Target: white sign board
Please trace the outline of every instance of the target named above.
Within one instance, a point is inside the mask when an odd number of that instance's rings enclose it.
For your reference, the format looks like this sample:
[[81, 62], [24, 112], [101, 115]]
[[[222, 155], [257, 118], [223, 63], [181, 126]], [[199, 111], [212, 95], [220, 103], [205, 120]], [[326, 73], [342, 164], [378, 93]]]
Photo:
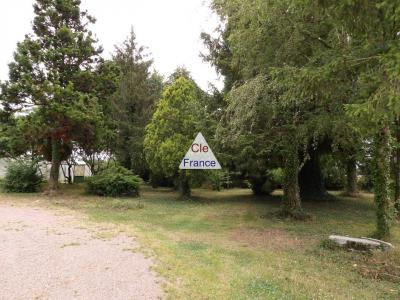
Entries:
[[204, 137], [200, 132], [198, 134], [189, 149], [182, 161], [179, 167], [181, 169], [221, 169], [220, 165], [206, 141]]

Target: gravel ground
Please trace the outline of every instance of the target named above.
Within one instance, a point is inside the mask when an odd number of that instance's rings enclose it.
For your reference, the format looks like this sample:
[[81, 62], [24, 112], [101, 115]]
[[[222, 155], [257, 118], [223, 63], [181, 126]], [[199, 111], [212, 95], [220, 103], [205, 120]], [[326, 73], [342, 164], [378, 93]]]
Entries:
[[81, 227], [74, 216], [69, 216], [41, 208], [23, 206], [13, 206], [9, 204], [0, 204], [0, 299], [159, 299], [164, 297], [160, 285], [161, 279], [150, 269], [153, 261], [135, 250], [138, 246], [137, 242], [125, 236], [121, 235], [111, 239], [99, 239], [93, 231]]

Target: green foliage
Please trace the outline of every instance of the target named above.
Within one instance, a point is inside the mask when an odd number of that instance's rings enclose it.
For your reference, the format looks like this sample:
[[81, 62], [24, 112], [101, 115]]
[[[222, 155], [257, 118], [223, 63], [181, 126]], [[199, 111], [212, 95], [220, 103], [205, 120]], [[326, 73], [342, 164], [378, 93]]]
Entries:
[[[233, 177], [236, 174], [228, 170], [225, 170], [223, 173], [221, 183], [223, 188], [229, 189], [234, 187], [234, 182], [235, 184]], [[241, 179], [239, 179], [239, 182], [243, 185], [239, 185], [237, 186], [248, 188], [249, 186], [249, 184], [244, 183], [243, 184]]]
[[256, 194], [269, 193], [271, 188], [263, 189], [262, 187], [268, 178], [267, 169], [275, 167], [277, 156], [273, 154], [273, 148], [278, 146], [279, 132], [266, 131], [265, 128], [273, 128], [274, 111], [273, 107], [277, 92], [270, 80], [266, 77], [260, 76], [252, 80], [250, 80], [241, 86], [234, 88], [227, 95], [227, 106], [223, 117], [217, 129], [217, 140], [219, 141], [221, 149], [224, 153], [230, 154], [226, 160], [251, 183], [253, 190]]
[[390, 156], [389, 131], [387, 127], [376, 136], [374, 143], [373, 177], [375, 200], [377, 207], [377, 226], [376, 237], [382, 239], [388, 239], [390, 236], [390, 227], [393, 216], [393, 211], [392, 204], [390, 200], [390, 187], [389, 183], [390, 177]]
[[270, 195], [275, 189], [275, 185], [269, 178], [263, 181], [258, 181], [250, 179], [249, 181], [250, 183], [250, 187], [253, 191], [254, 194], [259, 195]]
[[399, 68], [400, 64], [400, 43], [398, 26], [400, 5], [398, 1], [381, 0], [376, 2], [370, 1], [360, 6], [360, 1], [351, 1], [346, 4], [328, 1], [325, 3], [327, 8], [334, 12], [333, 19], [336, 25], [340, 26], [348, 33], [352, 43], [350, 49], [341, 49], [343, 56], [346, 56], [350, 63], [346, 67], [358, 73], [355, 90], [358, 97], [357, 102], [346, 106], [348, 114], [356, 120], [355, 127], [364, 135], [365, 139], [372, 140], [373, 147], [372, 158], [372, 173], [377, 211], [377, 236], [381, 238], [390, 238], [390, 225], [393, 215], [390, 198], [390, 158], [392, 154], [391, 147], [392, 132], [396, 132], [396, 122], [400, 113]]
[[211, 170], [207, 172], [207, 179], [211, 185], [212, 189], [218, 191], [220, 191], [222, 188], [224, 183], [226, 182], [227, 172], [226, 172], [219, 170]]
[[86, 180], [86, 189], [88, 193], [96, 195], [105, 196], [138, 196], [141, 179], [135, 175], [129, 170], [121, 166], [113, 166], [107, 169], [106, 169], [91, 177]]
[[132, 29], [130, 35], [124, 42], [122, 46], [116, 47], [116, 55], [112, 58], [119, 70], [118, 88], [112, 99], [113, 105], [113, 118], [118, 132], [115, 150], [116, 156], [121, 165], [131, 170], [146, 180], [149, 176], [149, 168], [146, 162], [143, 146], [144, 141], [145, 129], [150, 120], [154, 110], [154, 105], [161, 95], [163, 85], [161, 76], [156, 73], [151, 73], [150, 69], [153, 61], [149, 60], [144, 52], [145, 48], [137, 44], [134, 32]]
[[[261, 182], [267, 170], [279, 166], [284, 168], [286, 180], [291, 179], [291, 197], [296, 197], [296, 175], [312, 153], [332, 152], [344, 161], [349, 158], [354, 159], [360, 152], [362, 144], [375, 139], [384, 128], [396, 133], [399, 127], [400, 101], [399, 82], [400, 42], [398, 29], [400, 5], [398, 1], [385, 0], [375, 1], [310, 1], [296, 0], [274, 1], [252, 0], [245, 1], [229, 0], [214, 0], [212, 6], [225, 24], [219, 28], [220, 37], [215, 38], [203, 33], [203, 39], [209, 50], [205, 58], [214, 64], [226, 78], [227, 105], [223, 121], [218, 129], [224, 149], [227, 153], [235, 153], [236, 157], [232, 156], [232, 163], [236, 168], [241, 163], [236, 154], [246, 150], [248, 159], [244, 161], [243, 172], [247, 178]], [[386, 198], [386, 187], [377, 187], [377, 203]], [[379, 146], [384, 155], [391, 155], [386, 149], [387, 145], [383, 143]], [[375, 178], [375, 183], [388, 184], [388, 180]], [[378, 204], [378, 210], [383, 209], [383, 215], [389, 212]], [[376, 172], [377, 176], [389, 176], [381, 172]]]
[[269, 170], [268, 173], [270, 180], [276, 188], [277, 187], [282, 187], [284, 179], [284, 172], [282, 168], [276, 168]]
[[26, 141], [32, 141], [31, 133], [37, 134], [34, 129], [29, 131], [28, 125], [27, 118], [21, 117], [15, 117], [10, 115], [1, 120], [4, 122], [0, 122], [0, 157], [10, 157], [15, 158], [26, 153], [29, 149], [33, 153], [35, 153], [34, 149], [31, 148], [29, 142]]
[[20, 160], [20, 161], [11, 162], [7, 169], [6, 175], [2, 184], [3, 188], [6, 192], [29, 193], [36, 192], [40, 189], [42, 182], [42, 177], [39, 173], [38, 166], [36, 162]]
[[161, 175], [170, 178], [178, 179], [180, 187], [186, 191], [190, 185], [190, 176], [193, 176], [193, 172], [178, 169], [180, 163], [190, 146], [195, 136], [201, 129], [201, 121], [204, 115], [204, 111], [200, 105], [197, 96], [197, 90], [193, 83], [181, 76], [165, 89], [162, 97], [158, 103], [150, 123], [146, 129], [146, 134], [144, 142], [144, 147], [148, 164], [152, 173]]
[[[93, 72], [93, 93], [96, 97], [99, 105], [98, 109], [101, 118], [97, 119], [96, 126], [91, 128], [91, 134], [87, 135], [86, 139], [81, 139], [77, 142], [73, 143], [73, 153], [81, 158], [90, 169], [92, 174], [95, 174], [108, 165], [116, 146], [115, 142], [117, 135], [116, 125], [113, 119], [113, 96], [116, 92], [118, 87], [119, 73], [118, 66], [111, 60], [105, 60], [101, 59]], [[72, 161], [75, 158], [71, 157]]]
[[340, 160], [336, 159], [330, 155], [326, 155], [321, 157], [321, 169], [323, 176], [326, 188], [332, 190], [344, 190], [346, 183], [346, 177], [345, 168]]
[[357, 182], [359, 189], [363, 190], [364, 191], [372, 191], [373, 189], [373, 184], [371, 176], [365, 175], [360, 175]]
[[9, 80], [2, 84], [1, 100], [5, 111], [10, 114], [20, 111], [30, 111], [35, 107], [35, 121], [30, 126], [31, 131], [35, 131], [39, 134], [26, 142], [39, 144], [45, 140], [51, 140], [49, 153], [52, 164], [50, 175], [50, 189], [56, 189], [58, 185], [58, 178], [63, 146], [69, 144], [73, 141], [77, 143], [87, 143], [95, 138], [97, 125], [101, 117], [101, 111], [93, 87], [93, 68], [97, 61], [102, 49], [94, 46], [96, 42], [88, 28], [90, 23], [94, 23], [94, 19], [87, 12], [80, 9], [80, 0], [36, 0], [33, 6], [35, 15], [33, 22], [33, 34], [26, 35], [24, 40], [17, 44], [13, 62], [9, 64]]

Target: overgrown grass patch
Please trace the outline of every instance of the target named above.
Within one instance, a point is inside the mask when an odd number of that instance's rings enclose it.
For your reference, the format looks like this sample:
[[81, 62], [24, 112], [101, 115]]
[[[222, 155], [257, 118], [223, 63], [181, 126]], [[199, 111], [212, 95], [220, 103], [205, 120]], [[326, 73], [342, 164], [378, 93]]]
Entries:
[[[272, 197], [253, 197], [248, 190], [237, 189], [216, 192], [200, 189], [194, 190], [194, 199], [184, 200], [173, 191], [165, 188], [154, 190], [144, 185], [141, 198], [106, 198], [85, 196], [81, 189], [66, 190], [61, 198], [46, 203], [71, 209], [86, 213], [92, 221], [119, 225], [127, 234], [136, 236], [141, 244], [141, 250], [155, 256], [157, 263], [156, 270], [167, 279], [166, 288], [170, 299], [352, 299], [396, 299], [400, 297], [399, 284], [392, 280], [364, 274], [361, 266], [373, 264], [372, 260], [377, 260], [376, 267], [394, 259], [380, 258], [379, 253], [367, 257], [362, 254], [336, 250], [321, 246], [321, 242], [333, 233], [361, 236], [368, 236], [375, 229], [375, 216], [373, 200], [370, 195], [362, 195], [358, 198], [348, 198], [338, 197], [332, 202], [304, 203], [305, 209], [316, 217], [310, 223], [278, 219], [269, 214], [278, 210], [282, 200], [279, 194]], [[396, 224], [393, 228], [393, 243], [399, 248], [400, 228]], [[138, 208], [140, 202], [144, 207]]]
[[276, 286], [276, 284], [262, 278], [254, 277], [249, 277], [246, 281], [232, 284], [232, 290], [239, 292], [232, 294], [232, 298], [241, 299], [255, 299], [253, 300], [260, 299], [258, 300], [267, 299], [291, 299], [283, 293], [281, 289]]

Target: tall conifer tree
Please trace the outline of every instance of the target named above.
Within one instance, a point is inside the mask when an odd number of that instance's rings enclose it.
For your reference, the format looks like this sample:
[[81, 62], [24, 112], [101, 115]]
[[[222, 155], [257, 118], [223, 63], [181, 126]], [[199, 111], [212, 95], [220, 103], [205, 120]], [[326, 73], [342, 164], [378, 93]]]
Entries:
[[90, 94], [92, 81], [91, 71], [98, 58], [101, 49], [94, 46], [96, 41], [88, 29], [88, 24], [96, 22], [87, 12], [80, 9], [81, 0], [37, 0], [33, 6], [35, 15], [33, 23], [33, 34], [26, 35], [24, 40], [17, 44], [17, 49], [14, 54], [14, 61], [9, 66], [9, 80], [2, 87], [2, 101], [6, 111], [12, 113], [19, 111], [31, 112], [35, 111], [41, 134], [37, 139], [42, 139], [44, 156], [51, 161], [49, 188], [54, 191], [58, 188], [59, 167], [62, 159], [68, 156], [69, 143], [86, 137], [91, 133], [98, 113], [97, 100]]

